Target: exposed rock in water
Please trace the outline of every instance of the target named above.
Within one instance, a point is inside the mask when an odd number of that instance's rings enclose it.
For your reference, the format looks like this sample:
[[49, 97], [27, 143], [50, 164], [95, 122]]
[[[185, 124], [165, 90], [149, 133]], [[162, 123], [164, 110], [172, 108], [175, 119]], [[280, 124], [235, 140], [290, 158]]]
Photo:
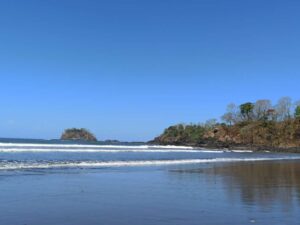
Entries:
[[89, 131], [88, 130], [83, 128], [80, 129], [74, 128], [70, 129], [66, 129], [62, 135], [61, 138], [63, 140], [76, 140], [93, 141], [97, 141], [96, 137]]
[[104, 141], [105, 143], [114, 144], [118, 144], [121, 142], [118, 140], [114, 140], [108, 139]]

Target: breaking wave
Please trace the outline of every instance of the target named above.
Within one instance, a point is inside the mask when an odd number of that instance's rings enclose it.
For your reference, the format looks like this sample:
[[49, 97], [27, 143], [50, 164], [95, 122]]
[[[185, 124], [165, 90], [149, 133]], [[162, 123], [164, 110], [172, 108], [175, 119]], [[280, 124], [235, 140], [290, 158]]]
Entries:
[[135, 146], [131, 145], [132, 146], [126, 145], [93, 145], [73, 144], [44, 144], [14, 143], [0, 143], [0, 147], [10, 147], [31, 148], [81, 148], [79, 149], [85, 148], [92, 149], [96, 149], [100, 148], [100, 149], [104, 148], [123, 149], [194, 149], [193, 147], [187, 146], [176, 146], [168, 145], [164, 146], [158, 145], [139, 145]]
[[155, 153], [168, 152], [177, 152], [198, 153], [202, 153], [200, 152], [207, 153], [223, 153], [223, 151], [214, 150], [212, 151], [207, 150], [177, 149], [136, 149], [138, 148], [130, 149], [129, 148], [123, 149], [95, 149], [83, 148], [79, 149], [70, 148], [66, 149], [54, 148], [0, 148], [0, 152], [51, 152], [67, 152], [74, 153], [79, 152], [77, 153], [94, 152], [109, 152], [113, 153], [126, 152], [138, 152], [142, 153], [151, 152]]
[[53, 162], [30, 162], [2, 161], [0, 164], [0, 170], [7, 170], [42, 169], [75, 168], [92, 168], [113, 167], [119, 167], [142, 166], [155, 166], [164, 165], [195, 164], [206, 163], [229, 162], [239, 162], [243, 161], [247, 162], [254, 161], [262, 161], [281, 160], [285, 160], [300, 159], [300, 157], [292, 157], [270, 158], [267, 157], [263, 158], [224, 158], [202, 159], [194, 159], [172, 160], [163, 160], [129, 161], [81, 161], [77, 162], [73, 161]]
[[165, 146], [157, 145], [94, 145], [72, 144], [42, 144], [20, 143], [0, 143], [0, 152], [6, 153], [13, 152], [19, 153], [26, 152], [65, 152], [74, 153], [79, 152], [77, 153], [100, 152], [110, 152], [114, 153], [123, 152], [151, 152], [155, 153], [164, 152], [175, 152], [198, 153], [223, 153], [223, 150], [211, 150], [189, 147], [191, 146], [175, 146], [169, 145]]

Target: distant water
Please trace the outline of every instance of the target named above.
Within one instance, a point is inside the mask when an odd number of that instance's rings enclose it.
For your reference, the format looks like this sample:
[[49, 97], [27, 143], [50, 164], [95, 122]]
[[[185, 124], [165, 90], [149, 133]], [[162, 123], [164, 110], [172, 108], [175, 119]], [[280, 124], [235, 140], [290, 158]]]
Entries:
[[269, 153], [261, 153], [199, 149], [181, 146], [162, 146], [119, 144], [96, 143], [92, 144], [55, 141], [47, 141], [1, 140], [0, 149], [0, 224], [11, 225], [23, 224], [32, 225], [42, 225], [59, 224], [66, 225], [127, 224], [131, 225], [172, 224], [299, 224], [300, 218], [300, 155], [295, 154]]

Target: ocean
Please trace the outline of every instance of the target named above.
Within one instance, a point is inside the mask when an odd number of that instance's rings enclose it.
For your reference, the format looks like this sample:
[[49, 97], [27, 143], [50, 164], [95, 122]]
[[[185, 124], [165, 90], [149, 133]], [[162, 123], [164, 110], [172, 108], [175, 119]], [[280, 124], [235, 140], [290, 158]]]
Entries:
[[114, 224], [112, 225], [188, 224], [300, 224], [300, 155], [296, 154], [272, 153], [268, 152], [234, 151], [199, 149], [182, 146], [160, 146], [141, 144], [117, 144], [99, 143], [91, 144], [55, 141], [11, 140], [0, 140], [0, 225], [82, 225]]

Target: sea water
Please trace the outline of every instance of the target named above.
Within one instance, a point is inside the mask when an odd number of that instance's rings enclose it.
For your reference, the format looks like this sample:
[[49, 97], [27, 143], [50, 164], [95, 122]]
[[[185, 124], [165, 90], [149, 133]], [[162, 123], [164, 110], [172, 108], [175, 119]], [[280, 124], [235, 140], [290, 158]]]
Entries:
[[243, 151], [211, 150], [180, 146], [171, 146], [116, 144], [78, 144], [59, 142], [33, 142], [7, 141], [0, 143], [0, 224], [7, 225], [48, 225], [52, 224], [71, 225], [126, 224], [130, 225], [173, 224], [299, 224], [300, 218], [300, 155], [292, 154]]

